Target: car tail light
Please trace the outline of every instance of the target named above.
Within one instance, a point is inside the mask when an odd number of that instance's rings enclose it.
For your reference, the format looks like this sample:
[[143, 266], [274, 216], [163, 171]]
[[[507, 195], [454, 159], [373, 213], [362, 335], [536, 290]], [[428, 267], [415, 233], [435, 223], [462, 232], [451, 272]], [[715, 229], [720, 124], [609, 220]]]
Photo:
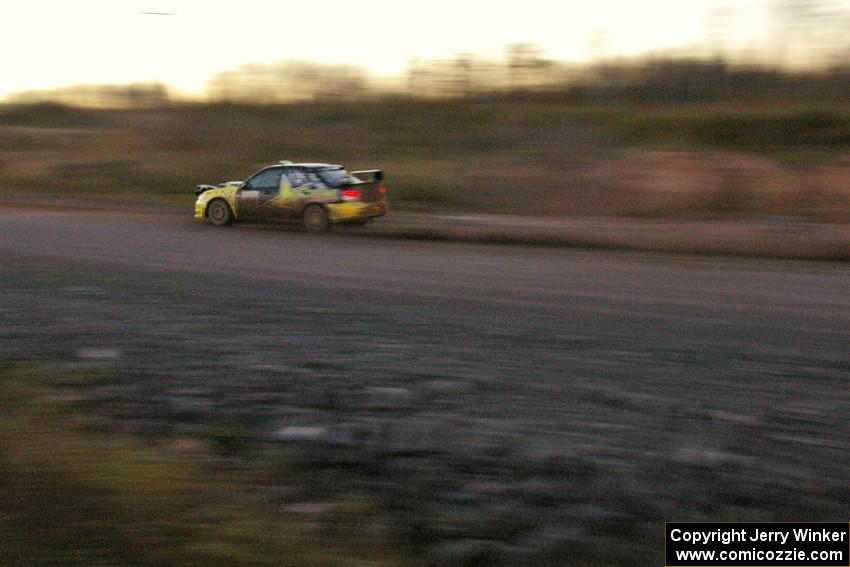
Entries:
[[361, 197], [361, 192], [358, 190], [353, 190], [349, 189], [342, 192], [341, 196], [342, 200], [346, 201], [350, 201], [359, 200]]

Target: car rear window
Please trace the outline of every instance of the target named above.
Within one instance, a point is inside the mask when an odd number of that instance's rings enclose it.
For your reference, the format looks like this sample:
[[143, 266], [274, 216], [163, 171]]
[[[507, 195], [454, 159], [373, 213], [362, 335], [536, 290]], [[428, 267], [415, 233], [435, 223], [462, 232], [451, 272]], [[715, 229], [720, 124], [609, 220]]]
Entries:
[[346, 184], [360, 183], [362, 181], [344, 169], [327, 169], [318, 171], [319, 176], [329, 185], [332, 187], [337, 187]]

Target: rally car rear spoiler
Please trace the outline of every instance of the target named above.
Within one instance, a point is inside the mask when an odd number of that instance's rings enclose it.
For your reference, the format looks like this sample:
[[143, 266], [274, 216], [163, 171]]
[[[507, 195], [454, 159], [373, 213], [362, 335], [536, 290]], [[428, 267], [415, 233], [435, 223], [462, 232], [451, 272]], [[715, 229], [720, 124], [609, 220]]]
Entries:
[[374, 169], [372, 170], [367, 170], [355, 171], [351, 172], [352, 175], [360, 177], [361, 176], [372, 176], [368, 181], [380, 181], [384, 179], [384, 174], [382, 170], [378, 169]]

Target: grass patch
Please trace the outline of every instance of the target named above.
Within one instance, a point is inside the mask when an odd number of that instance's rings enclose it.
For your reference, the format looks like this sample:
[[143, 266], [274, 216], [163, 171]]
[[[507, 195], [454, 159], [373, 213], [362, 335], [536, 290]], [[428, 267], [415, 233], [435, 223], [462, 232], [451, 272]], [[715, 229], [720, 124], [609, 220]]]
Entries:
[[850, 147], [850, 112], [831, 109], [804, 109], [800, 110], [767, 110], [757, 111], [679, 114], [675, 113], [620, 115], [613, 125], [618, 138], [628, 144], [661, 144], [715, 150], [720, 149], [775, 154], [806, 148], [812, 150], [837, 152]]
[[[52, 403], [36, 372], [30, 369], [14, 368], [0, 372], [0, 456], [0, 563], [8, 565], [291, 565], [295, 566], [356, 565], [389, 566], [407, 564], [400, 553], [362, 534], [364, 519], [372, 512], [361, 505], [341, 503], [321, 520], [322, 530], [267, 508], [257, 496], [257, 489], [262, 487], [262, 476], [244, 478], [210, 470], [202, 464], [125, 438], [85, 432], [77, 425], [79, 416]], [[218, 431], [214, 437], [231, 450], [235, 436], [232, 431]]]

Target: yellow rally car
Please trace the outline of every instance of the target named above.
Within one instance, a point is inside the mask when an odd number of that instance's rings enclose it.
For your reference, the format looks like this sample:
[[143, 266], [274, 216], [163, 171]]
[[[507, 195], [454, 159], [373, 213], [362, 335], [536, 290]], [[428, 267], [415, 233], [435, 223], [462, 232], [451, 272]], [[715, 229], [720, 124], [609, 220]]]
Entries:
[[195, 217], [217, 226], [223, 226], [238, 220], [261, 219], [300, 219], [307, 232], [324, 232], [333, 224], [364, 224], [374, 218], [385, 215], [388, 210], [386, 189], [382, 184], [383, 172], [379, 170], [348, 172], [340, 165], [282, 162], [264, 168], [244, 181], [234, 181], [213, 185], [197, 185], [196, 190]]

